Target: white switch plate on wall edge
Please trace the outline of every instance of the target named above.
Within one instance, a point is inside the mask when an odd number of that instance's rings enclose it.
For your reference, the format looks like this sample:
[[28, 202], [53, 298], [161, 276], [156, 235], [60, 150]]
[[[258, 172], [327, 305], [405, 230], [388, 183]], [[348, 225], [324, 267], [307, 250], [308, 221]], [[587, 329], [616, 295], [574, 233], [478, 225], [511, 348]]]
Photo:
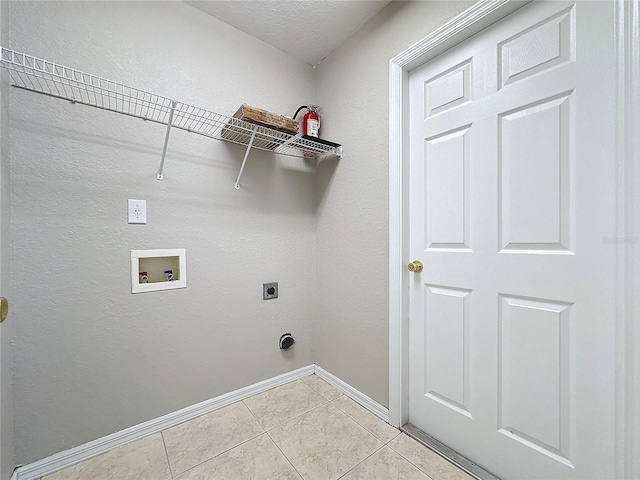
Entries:
[[128, 224], [146, 224], [147, 222], [146, 200], [128, 199]]

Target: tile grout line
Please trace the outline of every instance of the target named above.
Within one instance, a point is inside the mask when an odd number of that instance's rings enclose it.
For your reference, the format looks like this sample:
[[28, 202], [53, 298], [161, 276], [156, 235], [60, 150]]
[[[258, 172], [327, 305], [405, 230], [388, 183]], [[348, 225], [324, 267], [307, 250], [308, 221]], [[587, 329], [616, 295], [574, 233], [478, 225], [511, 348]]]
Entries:
[[341, 393], [339, 396], [332, 400], [330, 400], [308, 384], [301, 378], [300, 381], [312, 390], [318, 395], [323, 398], [326, 402], [286, 421], [269, 429], [266, 428], [257, 418], [245, 402], [245, 405], [257, 421], [266, 431], [266, 433], [270, 439], [276, 446], [296, 472], [303, 480], [304, 478], [293, 464], [289, 458], [280, 447], [270, 434], [271, 431], [316, 410], [329, 405], [342, 414], [353, 421], [375, 439], [381, 443], [380, 447], [378, 448], [364, 459], [346, 472], [338, 478], [341, 478], [369, 458], [378, 451], [386, 446], [386, 443], [382, 442], [380, 439], [358, 422], [333, 404], [337, 400], [345, 395]]
[[[268, 436], [282, 453], [298, 474], [304, 479], [304, 478], [293, 464], [289, 458], [280, 447], [270, 434], [274, 429], [282, 426], [289, 422], [318, 409], [330, 405], [337, 410], [337, 411], [353, 421], [375, 439], [379, 441], [382, 444], [376, 450], [339, 477], [338, 480], [369, 458], [381, 449], [385, 447], [387, 443], [384, 443], [363, 426], [350, 417], [350, 416], [334, 405], [333, 402], [345, 395], [340, 395], [339, 397], [320, 406], [314, 408], [275, 427], [266, 431]], [[327, 398], [323, 396], [323, 398]]]
[[[265, 432], [268, 432], [285, 424], [317, 409], [323, 407], [332, 403], [333, 402], [312, 389], [314, 393], [320, 396], [320, 397], [326, 402], [310, 409], [311, 410], [306, 411], [272, 427], [267, 427], [262, 424], [253, 413], [249, 407], [244, 401], [252, 398], [257, 395], [252, 396], [247, 399], [242, 400], [245, 406], [252, 414], [261, 427], [265, 429]], [[307, 384], [303, 382], [307, 387]], [[293, 381], [289, 383], [294, 383]]]
[[[400, 430], [398, 434], [399, 435], [396, 435], [384, 444], [385, 446], [389, 446], [389, 444], [399, 436], [403, 433]], [[395, 428], [394, 426], [393, 428]]]
[[326, 398], [317, 388], [315, 388], [310, 384], [305, 381], [305, 378], [309, 378], [315, 375], [317, 378], [321, 380], [334, 389], [338, 392], [340, 396], [344, 395], [336, 388], [335, 387], [319, 377], [318, 377], [315, 373], [310, 375], [303, 377], [298, 380], [300, 380], [306, 385], [317, 393]]
[[[445, 445], [437, 441], [437, 440], [408, 423], [402, 429], [406, 435], [439, 457], [454, 468], [463, 472], [472, 479], [477, 480], [487, 479], [498, 480], [499, 479], [478, 465], [463, 457]], [[422, 439], [422, 435], [427, 438]]]
[[[271, 436], [267, 430], [265, 428], [265, 433], [271, 441], [278, 449], [297, 474], [299, 475], [301, 479], [305, 479], [304, 478], [293, 464], [289, 458], [282, 450], [280, 447]], [[256, 421], [257, 422], [264, 428], [255, 415], [247, 405], [245, 403], [245, 405], [249, 411]], [[242, 400], [243, 402], [244, 404], [244, 400]]]
[[343, 478], [348, 474], [366, 461], [370, 458], [376, 453], [386, 446], [386, 445], [383, 444], [373, 452], [361, 461], [348, 470], [337, 479], [339, 480]]
[[333, 405], [333, 401], [328, 404], [330, 405], [336, 410], [343, 415], [348, 419], [352, 421], [359, 427], [363, 430], [375, 440], [381, 443], [381, 447], [385, 446], [387, 444], [384, 442], [362, 425], [350, 416], [345, 412], [344, 412], [339, 408], [337, 406]]
[[[260, 424], [246, 404], [244, 404], [244, 399], [229, 405], [233, 405], [242, 402], [245, 408], [246, 408], [257, 423], [264, 431], [230, 447], [201, 462], [197, 464], [192, 466], [185, 470], [175, 475], [180, 476], [193, 469], [200, 466], [209, 461], [217, 457], [251, 441], [265, 434], [266, 430], [262, 424]], [[173, 477], [173, 470], [171, 470], [172, 474]], [[222, 410], [221, 408], [217, 411]], [[164, 435], [163, 440], [164, 442]], [[165, 448], [166, 450], [166, 443]], [[168, 458], [168, 451], [167, 456]], [[205, 414], [203, 415], [209, 415]], [[188, 422], [182, 422], [187, 423]], [[171, 463], [170, 466], [171, 469]]]
[[282, 454], [294, 470], [300, 477], [301, 479], [305, 479], [302, 475], [284, 452], [277, 443], [271, 436], [267, 430], [266, 434], [269, 438]]
[[268, 432], [264, 431], [257, 435], [247, 439], [207, 459], [179, 473], [177, 476], [180, 476], [216, 458], [219, 456], [224, 454], [257, 438], [267, 433]]
[[[260, 422], [245, 401], [249, 399], [279, 387], [277, 387], [241, 400], [235, 403], [242, 403], [257, 423], [264, 431], [257, 435], [235, 445], [193, 466], [182, 472], [174, 473], [169, 457], [163, 433], [165, 431], [161, 431], [165, 452], [170, 469], [171, 479], [174, 480], [176, 476], [182, 475], [187, 472], [213, 459], [265, 434], [269, 437], [270, 440], [274, 443], [301, 478], [303, 478], [295, 467], [273, 439], [268, 432], [317, 409], [330, 404], [344, 395], [342, 394], [334, 400], [330, 400], [304, 381], [303, 378], [297, 379], [325, 401], [326, 402], [311, 409], [278, 425], [268, 428]], [[287, 384], [295, 383], [298, 380], [295, 380]], [[307, 374], [307, 377], [312, 376]]]
[[317, 389], [315, 388], [303, 380], [317, 374], [312, 374], [305, 377], [300, 378], [299, 380], [314, 391], [316, 393], [325, 399], [330, 403], [345, 395], [332, 385], [327, 382], [319, 377], [316, 378], [318, 378], [334, 389], [335, 389], [338, 394], [338, 397], [331, 399], [327, 397]]
[[[386, 424], [395, 429], [398, 433], [394, 437], [389, 440], [385, 442], [376, 435], [364, 425], [357, 420], [346, 412], [339, 408], [339, 407], [335, 405], [333, 406], [363, 428], [369, 433], [381, 442], [383, 443], [383, 446], [386, 445], [392, 441], [398, 436], [402, 433], [402, 431], [393, 427], [387, 423], [377, 417], [376, 419]], [[332, 404], [336, 402], [341, 396], [331, 401]], [[348, 398], [350, 398], [345, 395], [341, 395]], [[353, 402], [360, 406], [357, 402]], [[371, 412], [366, 411], [369, 413]]]
[[165, 453], [169, 467], [171, 478], [173, 480], [175, 480], [175, 476], [173, 470], [169, 457], [165, 439], [163, 434], [164, 430], [160, 432], [159, 432], [161, 436], [163, 442]]
[[293, 417], [286, 421], [277, 425], [267, 429], [268, 428], [264, 427], [267, 433], [286, 424], [307, 414], [318, 409], [326, 406], [332, 403], [328, 402], [311, 409], [294, 417]]
[[[423, 473], [429, 478], [433, 480], [434, 480], [432, 476], [421, 467], [412, 461], [399, 451], [395, 449], [390, 445], [387, 445], [388, 447], [407, 461]], [[402, 435], [405, 432], [401, 432]], [[392, 439], [389, 443], [393, 441]], [[412, 438], [408, 436], [407, 434], [407, 437]], [[396, 436], [394, 439], [397, 438]]]
[[[380, 450], [386, 446], [388, 442], [386, 443], [384, 442], [362, 425], [345, 412], [344, 413], [341, 409], [334, 405], [333, 406], [333, 401], [329, 403], [333, 408], [343, 415], [348, 419], [352, 421], [369, 435], [375, 440], [380, 443], [380, 446], [377, 448], [369, 455], [359, 462], [346, 472], [339, 477], [338, 476], [338, 480], [342, 478], [350, 472], [368, 459]], [[389, 442], [393, 440], [392, 438]]]
[[[340, 393], [340, 395], [332, 400], [331, 401], [332, 404], [338, 400], [343, 397], [347, 397], [352, 401], [358, 406], [364, 409], [367, 413], [371, 413], [377, 419], [397, 430], [399, 435], [400, 432], [401, 434], [401, 430], [391, 426], [389, 422], [385, 421], [381, 418], [378, 417], [365, 407], [357, 402], [352, 398], [345, 394], [325, 380], [321, 377], [316, 374], [314, 374], [301, 378], [300, 380], [304, 381], [304, 378], [308, 378], [313, 375], [318, 376], [318, 378], [326, 383]], [[383, 440], [379, 438], [365, 426], [360, 423], [360, 422], [343, 410], [336, 406], [338, 409], [365, 429], [375, 437], [381, 441]], [[312, 388], [314, 386], [308, 385]], [[383, 442], [385, 444], [389, 442]], [[390, 441], [394, 439], [388, 440]]]

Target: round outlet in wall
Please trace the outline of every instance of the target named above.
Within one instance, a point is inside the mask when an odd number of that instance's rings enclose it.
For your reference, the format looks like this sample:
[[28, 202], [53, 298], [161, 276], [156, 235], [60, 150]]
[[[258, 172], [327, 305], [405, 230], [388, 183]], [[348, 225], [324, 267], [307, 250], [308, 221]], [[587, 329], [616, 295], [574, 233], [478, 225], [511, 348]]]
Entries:
[[280, 337], [279, 344], [280, 349], [285, 350], [287, 350], [292, 347], [295, 342], [293, 336], [289, 333], [285, 333]]

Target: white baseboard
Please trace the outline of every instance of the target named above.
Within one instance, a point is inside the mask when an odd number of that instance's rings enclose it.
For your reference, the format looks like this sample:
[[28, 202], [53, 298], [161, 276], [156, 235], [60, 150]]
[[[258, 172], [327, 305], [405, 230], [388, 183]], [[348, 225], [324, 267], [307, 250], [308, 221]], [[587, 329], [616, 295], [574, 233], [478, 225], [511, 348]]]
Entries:
[[231, 404], [276, 387], [299, 379], [314, 373], [335, 387], [340, 391], [388, 423], [389, 419], [389, 410], [353, 387], [317, 365], [310, 365], [222, 395], [106, 436], [77, 447], [58, 453], [30, 464], [18, 467], [12, 475], [11, 480], [34, 480], [62, 469], [84, 461], [130, 442], [137, 440]]
[[387, 423], [389, 423], [389, 410], [377, 402], [337, 377], [315, 364], [315, 374], [332, 385], [346, 395], [380, 418]]
[[46, 475], [89, 459], [123, 445], [161, 431], [189, 420], [281, 385], [294, 381], [314, 373], [315, 365], [310, 365], [219, 396], [151, 420], [79, 446], [17, 468], [12, 475], [11, 480], [34, 480]]

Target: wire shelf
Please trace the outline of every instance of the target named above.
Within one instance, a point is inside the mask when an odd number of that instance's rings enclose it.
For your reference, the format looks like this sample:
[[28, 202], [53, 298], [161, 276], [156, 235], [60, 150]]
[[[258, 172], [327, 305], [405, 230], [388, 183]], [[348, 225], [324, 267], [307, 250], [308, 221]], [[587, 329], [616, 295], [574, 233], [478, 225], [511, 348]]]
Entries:
[[103, 78], [5, 48], [1, 48], [1, 65], [8, 70], [12, 84], [17, 87], [82, 104], [91, 106], [152, 121], [167, 125], [172, 103], [170, 99], [115, 82]]
[[[172, 100], [168, 98], [109, 80], [52, 62], [4, 48], [0, 47], [0, 65], [8, 70], [12, 85], [16, 87], [90, 106], [158, 123], [215, 139], [226, 141], [289, 156], [315, 158], [322, 155], [330, 155], [341, 156], [341, 148], [317, 142], [238, 119]], [[161, 179], [162, 164], [157, 178]]]

